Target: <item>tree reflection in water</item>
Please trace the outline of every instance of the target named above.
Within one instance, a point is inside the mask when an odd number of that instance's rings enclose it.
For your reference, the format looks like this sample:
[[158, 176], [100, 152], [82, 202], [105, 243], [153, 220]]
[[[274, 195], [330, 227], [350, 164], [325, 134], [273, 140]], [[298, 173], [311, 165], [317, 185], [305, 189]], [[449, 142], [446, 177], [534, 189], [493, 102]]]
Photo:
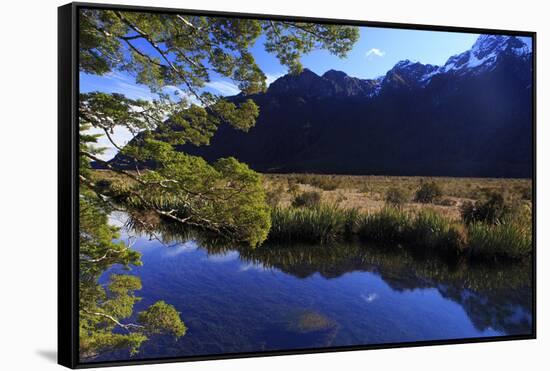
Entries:
[[[327, 279], [334, 279], [351, 272], [371, 272], [381, 277], [393, 290], [402, 292], [425, 288], [436, 288], [442, 296], [459, 304], [467, 314], [475, 327], [480, 331], [491, 329], [508, 334], [523, 334], [531, 332], [532, 295], [531, 284], [532, 271], [530, 261], [509, 263], [499, 262], [473, 262], [466, 259], [451, 259], [447, 257], [429, 256], [399, 247], [391, 248], [362, 243], [358, 241], [320, 246], [299, 244], [285, 245], [265, 244], [255, 249], [237, 246], [219, 238], [215, 238], [192, 230], [180, 230], [175, 224], [161, 222], [155, 225], [155, 229], [164, 244], [168, 246], [190, 240], [196, 241], [199, 247], [206, 250], [208, 254], [225, 254], [237, 251], [244, 264], [259, 265], [267, 269], [275, 269], [300, 279], [304, 279], [318, 274]], [[137, 232], [148, 233], [130, 217], [127, 224]]]

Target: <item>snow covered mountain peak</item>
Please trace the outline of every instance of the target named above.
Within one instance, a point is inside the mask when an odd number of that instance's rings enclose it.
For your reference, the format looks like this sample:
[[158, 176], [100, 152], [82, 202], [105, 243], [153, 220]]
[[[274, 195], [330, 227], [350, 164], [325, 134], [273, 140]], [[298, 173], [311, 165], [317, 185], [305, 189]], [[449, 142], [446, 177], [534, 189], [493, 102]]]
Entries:
[[480, 35], [474, 44], [471, 50], [476, 57], [481, 59], [492, 53], [501, 53], [507, 51], [509, 51], [519, 56], [524, 56], [532, 53], [531, 46], [527, 44], [527, 42], [520, 38], [512, 36], [494, 35]]
[[443, 73], [452, 73], [462, 75], [469, 73], [476, 74], [486, 71], [492, 70], [496, 65], [497, 60], [504, 54], [512, 54], [517, 57], [525, 59], [531, 55], [532, 51], [531, 46], [521, 39], [513, 36], [495, 35], [484, 34], [479, 36], [471, 49], [459, 54], [450, 57], [445, 64], [432, 74], [423, 78], [426, 82], [435, 75]]
[[511, 38], [510, 36], [496, 35], [480, 35], [472, 47], [471, 52], [478, 58], [483, 58], [489, 54], [497, 51], [501, 51], [506, 48], [506, 44]]
[[441, 66], [421, 63], [415, 60], [406, 59], [398, 62], [385, 74], [375, 79], [362, 79], [349, 76], [344, 71], [330, 70], [319, 76], [306, 68], [300, 75], [287, 75], [280, 78], [270, 85], [269, 91], [285, 94], [295, 91], [308, 92], [303, 94], [375, 97], [385, 90], [406, 89], [411, 89], [427, 87], [436, 78], [440, 78], [444, 76], [463, 77], [477, 76], [495, 69], [501, 62], [508, 63], [524, 63], [531, 57], [532, 53], [531, 43], [528, 38], [501, 35], [481, 34], [470, 49], [452, 56]]

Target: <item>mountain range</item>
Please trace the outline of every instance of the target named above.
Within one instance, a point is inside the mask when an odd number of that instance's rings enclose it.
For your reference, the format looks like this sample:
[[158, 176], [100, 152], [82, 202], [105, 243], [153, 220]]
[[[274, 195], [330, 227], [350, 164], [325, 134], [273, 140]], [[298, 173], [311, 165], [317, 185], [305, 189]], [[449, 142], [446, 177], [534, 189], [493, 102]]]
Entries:
[[[254, 127], [246, 134], [225, 125], [220, 126], [209, 146], [195, 147], [187, 144], [176, 149], [201, 156], [210, 161], [232, 155], [257, 171], [282, 173], [295, 172], [351, 174], [488, 177], [532, 177], [532, 127], [533, 90], [532, 71], [532, 48], [520, 38], [500, 35], [480, 35], [470, 50], [450, 57], [444, 65], [438, 66], [407, 60], [400, 61], [383, 76], [375, 79], [362, 79], [350, 76], [341, 71], [329, 70], [320, 76], [307, 69], [298, 74], [288, 74], [274, 81], [264, 93], [245, 96], [241, 94], [226, 98], [236, 103], [252, 98], [260, 108], [260, 114]], [[111, 161], [122, 166], [124, 162], [121, 155]]]

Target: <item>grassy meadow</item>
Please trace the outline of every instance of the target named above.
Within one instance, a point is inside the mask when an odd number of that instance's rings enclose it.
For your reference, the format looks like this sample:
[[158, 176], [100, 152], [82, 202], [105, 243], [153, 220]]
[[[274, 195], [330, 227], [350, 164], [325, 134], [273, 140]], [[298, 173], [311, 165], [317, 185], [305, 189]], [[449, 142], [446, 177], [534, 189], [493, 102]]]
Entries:
[[[484, 199], [489, 193], [501, 193], [509, 202], [518, 201], [531, 201], [531, 179], [466, 178], [434, 177], [365, 176], [339, 175], [289, 174], [265, 174], [265, 187], [268, 193], [277, 202], [277, 206], [284, 207], [290, 206], [295, 197], [301, 193], [311, 191], [319, 192], [323, 203], [335, 205], [345, 209], [356, 209], [362, 212], [370, 213], [378, 211], [387, 206], [386, 196], [391, 188], [397, 188], [404, 194], [405, 200], [402, 205], [403, 210], [415, 211], [428, 207], [443, 216], [453, 219], [460, 219], [460, 206], [468, 201], [473, 202]], [[431, 203], [415, 202], [414, 197], [421, 183], [434, 182], [440, 186], [443, 195], [437, 198]]]
[[287, 243], [298, 242], [323, 243], [349, 238], [357, 238], [391, 246], [405, 246], [422, 250], [453, 255], [464, 255], [481, 259], [521, 259], [530, 256], [532, 247], [531, 212], [532, 199], [530, 179], [500, 179], [478, 178], [360, 176], [319, 175], [309, 174], [266, 174], [264, 183], [268, 202], [272, 208], [272, 226], [268, 240]]
[[[408, 247], [424, 252], [481, 259], [523, 259], [530, 256], [532, 247], [531, 179], [500, 179], [478, 178], [361, 176], [302, 174], [263, 174], [266, 201], [271, 210], [271, 227], [267, 242], [288, 244], [299, 243], [324, 244], [352, 239], [358, 239], [392, 247]], [[95, 181], [122, 182], [121, 176], [111, 171], [94, 171]]]

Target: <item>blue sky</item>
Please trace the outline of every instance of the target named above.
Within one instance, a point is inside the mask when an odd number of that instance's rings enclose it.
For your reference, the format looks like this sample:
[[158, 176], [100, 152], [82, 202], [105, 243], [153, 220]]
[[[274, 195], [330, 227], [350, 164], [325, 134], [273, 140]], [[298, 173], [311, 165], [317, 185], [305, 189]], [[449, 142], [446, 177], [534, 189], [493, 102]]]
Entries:
[[[345, 59], [339, 58], [324, 50], [316, 50], [302, 58], [303, 65], [318, 74], [322, 74], [330, 69], [342, 70], [352, 77], [366, 78], [375, 78], [384, 74], [398, 62], [405, 59], [416, 60], [425, 64], [444, 64], [450, 56], [465, 51], [471, 47], [479, 35], [472, 34], [426, 31], [380, 28], [360, 27], [360, 37], [358, 41]], [[285, 72], [284, 68], [280, 66], [275, 57], [266, 53], [260, 45], [256, 45], [253, 50], [260, 67], [269, 74], [280, 74]]]
[[[341, 59], [323, 50], [316, 50], [302, 57], [302, 65], [320, 75], [331, 69], [341, 70], [353, 77], [366, 78], [375, 78], [383, 75], [399, 61], [407, 59], [427, 64], [443, 65], [450, 56], [458, 54], [471, 48], [480, 34], [457, 33], [383, 28], [361, 27], [359, 40], [345, 58]], [[154, 97], [146, 86], [136, 84], [134, 78], [123, 72], [115, 71], [102, 76], [80, 74], [80, 92], [100, 91], [121, 93], [132, 99], [153, 99]], [[258, 64], [266, 75], [268, 84], [287, 73], [287, 69], [279, 63], [275, 56], [267, 53], [264, 49], [262, 36], [251, 49]], [[229, 79], [214, 75], [204, 90], [223, 95], [234, 95], [239, 93], [237, 85]], [[111, 158], [116, 152], [106, 140], [100, 140], [100, 144], [107, 147], [107, 151], [102, 157], [106, 159]], [[122, 145], [131, 138], [129, 133], [121, 130], [115, 134]], [[178, 86], [167, 86], [165, 92], [185, 94]], [[155, 52], [143, 44], [135, 44], [141, 49], [148, 52]]]
[[[361, 27], [359, 40], [344, 59], [339, 58], [323, 50], [316, 50], [302, 57], [302, 64], [318, 74], [322, 74], [330, 69], [342, 70], [351, 76], [363, 78], [374, 78], [384, 74], [398, 62], [405, 59], [416, 60], [422, 63], [441, 65], [451, 56], [469, 49], [479, 35], [475, 34], [380, 28]], [[103, 76], [81, 74], [80, 83], [82, 93], [97, 90], [108, 92], [122, 92], [131, 98], [152, 98], [148, 88], [136, 84], [131, 76], [121, 72], [116, 72]], [[257, 62], [267, 76], [269, 83], [286, 73], [287, 69], [279, 63], [275, 56], [264, 51], [263, 38], [259, 38], [252, 50]], [[227, 95], [232, 95], [239, 92], [235, 84], [229, 79], [215, 77], [206, 89], [218, 94]], [[178, 87], [167, 87], [167, 91], [176, 92]]]

